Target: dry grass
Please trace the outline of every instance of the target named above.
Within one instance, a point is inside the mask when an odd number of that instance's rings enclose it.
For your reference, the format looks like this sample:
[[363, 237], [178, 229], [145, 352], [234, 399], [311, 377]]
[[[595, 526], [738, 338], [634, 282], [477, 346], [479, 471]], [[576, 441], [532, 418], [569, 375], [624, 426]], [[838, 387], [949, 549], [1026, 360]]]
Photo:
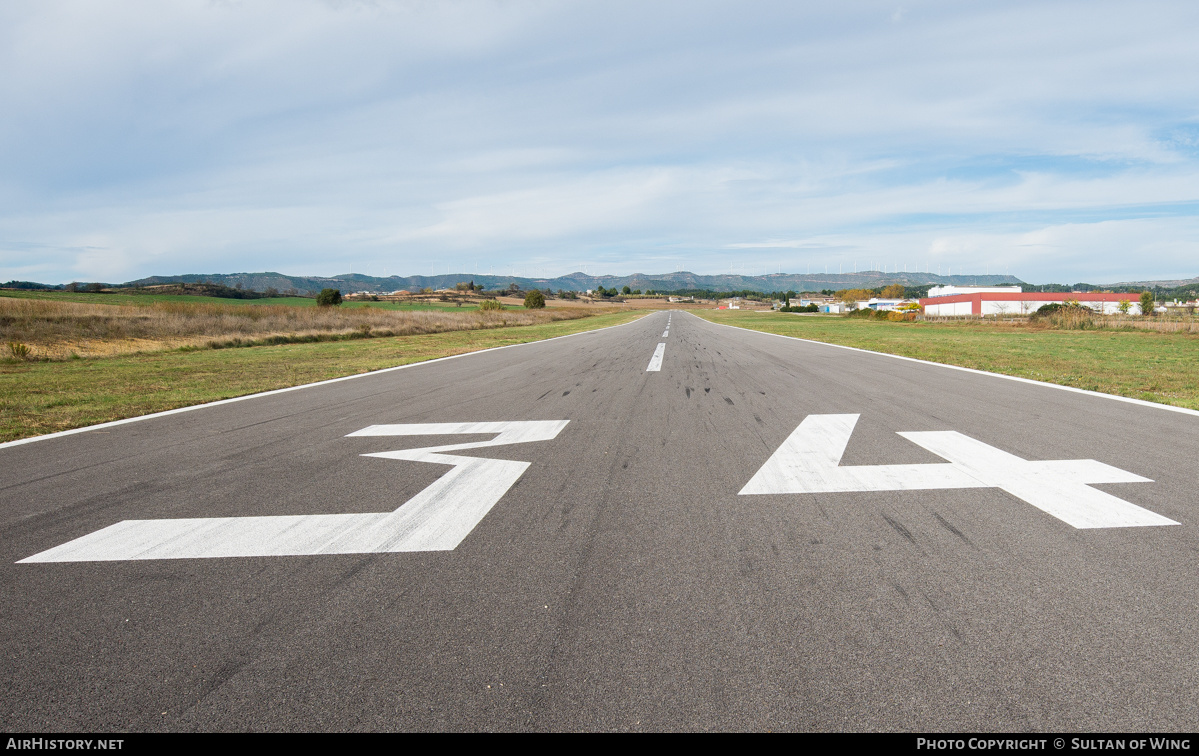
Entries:
[[1128, 330], [1147, 330], [1168, 333], [1199, 333], [1199, 318], [1192, 316], [1171, 316], [1167, 315], [1150, 318], [1126, 316], [1108, 316], [1102, 319], [1096, 318], [1105, 328]]
[[292, 343], [248, 349], [162, 351], [66, 362], [0, 360], [0, 442], [201, 403], [490, 348], [531, 342], [630, 322], [643, 313], [624, 310], [586, 318], [570, 318], [527, 327], [492, 328], [376, 339], [330, 340], [317, 343]]
[[[102, 357], [179, 348], [213, 348], [384, 336], [400, 336], [542, 324], [600, 313], [598, 309], [541, 311], [515, 310], [484, 312], [476, 311], [395, 311], [371, 308], [323, 308], [262, 305], [254, 307], [216, 304], [162, 302], [143, 306], [119, 306], [30, 299], [0, 298], [0, 344], [5, 345], [3, 359], [60, 359]], [[21, 344], [30, 350], [20, 356]]]
[[1199, 317], [1186, 314], [1172, 314], [1149, 317], [1130, 315], [1104, 315], [1090, 312], [1083, 308], [1066, 308], [1042, 317], [1014, 316], [994, 317], [932, 316], [922, 315], [924, 323], [969, 324], [985, 327], [1027, 330], [1137, 330], [1167, 333], [1199, 333]]

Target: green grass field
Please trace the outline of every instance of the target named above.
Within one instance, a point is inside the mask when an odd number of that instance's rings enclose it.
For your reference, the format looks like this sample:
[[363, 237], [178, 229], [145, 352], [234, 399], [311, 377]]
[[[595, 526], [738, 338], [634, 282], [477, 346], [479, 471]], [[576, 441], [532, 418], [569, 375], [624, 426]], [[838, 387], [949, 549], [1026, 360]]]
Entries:
[[[163, 294], [135, 294], [5, 290], [0, 292], [0, 296], [24, 299], [38, 299], [54, 301], [125, 306], [138, 305], [150, 305], [161, 302], [237, 306], [286, 305], [302, 307], [316, 307], [316, 298], [300, 297], [281, 297], [254, 299], [237, 299], [203, 296]], [[418, 310], [469, 310], [473, 305], [458, 307], [452, 302], [435, 302], [405, 303], [386, 301], [373, 302], [367, 301], [344, 301], [342, 306], [348, 308], [368, 307], [386, 310], [411, 311]]]
[[706, 310], [694, 312], [712, 322], [778, 334], [906, 356], [1199, 410], [1199, 335], [1145, 331], [1063, 330], [972, 322], [950, 323], [906, 323], [853, 319], [836, 316], [806, 316], [781, 313], [755, 313]]
[[540, 325], [451, 332], [412, 336], [215, 350], [155, 352], [104, 359], [0, 364], [0, 442], [217, 400], [495, 347], [534, 341], [625, 323], [648, 313], [644, 310], [607, 314]]

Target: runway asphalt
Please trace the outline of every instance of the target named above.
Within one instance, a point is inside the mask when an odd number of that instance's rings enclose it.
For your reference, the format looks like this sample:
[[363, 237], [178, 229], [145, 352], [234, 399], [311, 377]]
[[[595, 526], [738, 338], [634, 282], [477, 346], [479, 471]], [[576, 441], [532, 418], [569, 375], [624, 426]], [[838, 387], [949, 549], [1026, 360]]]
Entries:
[[[685, 312], [660, 312], [626, 325], [0, 448], [1, 726], [10, 731], [538, 730], [1193, 731], [1199, 709], [1199, 416], [899, 359], [713, 325]], [[417, 450], [495, 440], [505, 443], [428, 452]]]

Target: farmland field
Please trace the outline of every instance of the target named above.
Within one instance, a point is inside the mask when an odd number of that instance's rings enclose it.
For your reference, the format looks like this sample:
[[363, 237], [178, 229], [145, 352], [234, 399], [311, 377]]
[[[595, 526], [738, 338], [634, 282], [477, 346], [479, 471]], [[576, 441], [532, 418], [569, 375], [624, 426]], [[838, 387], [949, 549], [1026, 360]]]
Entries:
[[628, 322], [646, 314], [643, 310], [572, 318], [534, 324], [389, 337], [286, 344], [237, 349], [174, 350], [65, 361], [8, 361], [0, 364], [0, 442], [232, 397], [485, 349], [551, 338]]
[[[142, 306], [160, 303], [185, 303], [233, 306], [277, 306], [316, 307], [316, 299], [311, 297], [277, 297], [253, 299], [240, 299], [191, 295], [134, 293], [105, 293], [5, 290], [0, 292], [0, 297], [92, 304], [127, 306]], [[346, 300], [341, 306], [348, 308], [368, 308], [403, 311], [420, 310], [450, 310], [461, 309], [452, 302], [430, 302], [366, 301]]]

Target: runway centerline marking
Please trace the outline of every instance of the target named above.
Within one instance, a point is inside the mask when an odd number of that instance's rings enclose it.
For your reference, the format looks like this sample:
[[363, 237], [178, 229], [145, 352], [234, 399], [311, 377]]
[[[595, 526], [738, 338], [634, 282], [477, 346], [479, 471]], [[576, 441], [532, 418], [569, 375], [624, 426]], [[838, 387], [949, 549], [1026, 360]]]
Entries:
[[569, 421], [530, 421], [372, 425], [347, 437], [485, 434], [499, 434], [491, 440], [367, 454], [363, 456], [453, 465], [453, 468], [393, 512], [353, 514], [203, 518], [124, 521], [24, 559], [20, 563], [374, 553], [454, 550], [529, 467], [529, 462], [449, 455], [443, 452], [554, 439]]
[[860, 415], [854, 414], [808, 415], [742, 489], [739, 494], [763, 494], [885, 491], [997, 487], [1078, 529], [1178, 525], [1175, 521], [1094, 488], [1089, 484], [1145, 482], [1154, 481], [1091, 459], [1040, 461], [1026, 460], [954, 431], [904, 432], [897, 434], [949, 461], [945, 463], [861, 466], [840, 466], [840, 460]]
[[661, 370], [665, 347], [665, 343], [659, 343], [646, 369], [646, 372], [657, 372]]

